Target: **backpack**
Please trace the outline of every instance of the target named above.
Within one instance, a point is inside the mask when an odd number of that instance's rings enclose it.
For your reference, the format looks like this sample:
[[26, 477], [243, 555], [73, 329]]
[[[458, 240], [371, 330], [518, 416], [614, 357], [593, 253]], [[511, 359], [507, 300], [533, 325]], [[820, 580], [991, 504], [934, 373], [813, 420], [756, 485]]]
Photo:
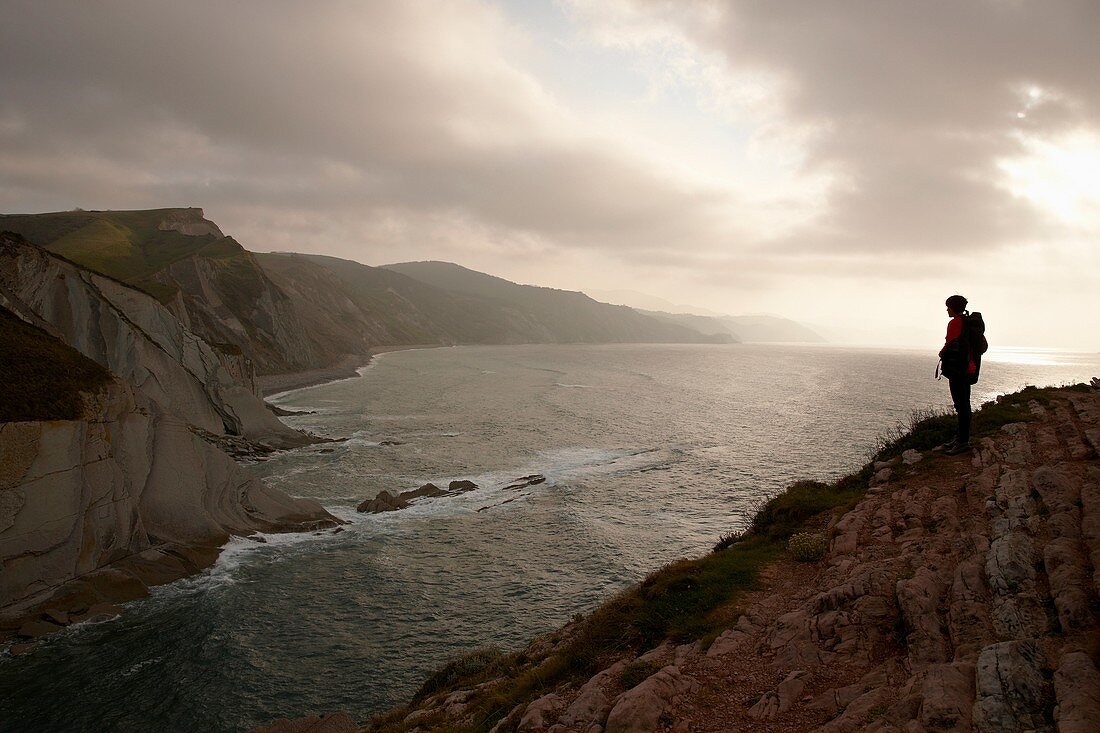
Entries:
[[963, 336], [966, 340], [972, 356], [976, 362], [980, 361], [980, 356], [987, 352], [988, 348], [988, 344], [985, 334], [986, 327], [981, 312], [975, 312], [968, 315], [964, 315], [963, 328]]
[[[950, 379], [968, 377], [971, 385], [978, 381], [981, 365], [981, 357], [988, 349], [988, 343], [985, 334], [985, 324], [981, 312], [962, 314], [963, 326], [960, 336], [948, 344], [942, 356], [942, 375]], [[977, 368], [973, 374], [968, 374], [968, 366], [971, 359]]]

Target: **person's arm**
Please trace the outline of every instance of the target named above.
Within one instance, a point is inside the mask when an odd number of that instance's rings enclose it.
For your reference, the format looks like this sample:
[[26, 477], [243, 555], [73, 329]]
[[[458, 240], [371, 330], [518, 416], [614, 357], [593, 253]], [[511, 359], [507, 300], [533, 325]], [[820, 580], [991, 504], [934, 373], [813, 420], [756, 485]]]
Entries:
[[961, 336], [962, 330], [962, 319], [956, 316], [951, 319], [948, 323], [944, 347], [940, 349], [939, 356], [942, 356], [947, 345], [954, 340]]

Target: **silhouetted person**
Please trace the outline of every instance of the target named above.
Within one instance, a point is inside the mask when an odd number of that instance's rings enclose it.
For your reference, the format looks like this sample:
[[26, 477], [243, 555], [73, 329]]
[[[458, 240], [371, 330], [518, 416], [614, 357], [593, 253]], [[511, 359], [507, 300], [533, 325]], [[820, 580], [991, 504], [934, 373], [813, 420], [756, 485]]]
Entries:
[[948, 297], [945, 303], [950, 320], [947, 327], [945, 344], [939, 353], [942, 364], [942, 373], [949, 381], [951, 397], [958, 417], [958, 424], [955, 438], [944, 446], [946, 455], [956, 455], [970, 450], [970, 431], [972, 414], [971, 403], [971, 385], [976, 382], [979, 368], [977, 350], [970, 346], [966, 327], [967, 299], [959, 294]]

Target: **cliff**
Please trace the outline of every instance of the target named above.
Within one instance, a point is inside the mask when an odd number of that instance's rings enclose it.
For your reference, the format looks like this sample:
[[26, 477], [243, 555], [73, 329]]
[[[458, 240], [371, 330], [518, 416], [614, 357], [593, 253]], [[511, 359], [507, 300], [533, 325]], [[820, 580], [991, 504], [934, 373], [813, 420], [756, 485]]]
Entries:
[[[410, 705], [380, 716], [362, 726], [361, 731], [486, 731], [614, 733], [768, 731], [919, 733], [946, 731], [1087, 733], [1100, 721], [1100, 459], [1100, 391], [1081, 385], [1069, 389], [1028, 389], [985, 406], [974, 418], [978, 445], [972, 453], [950, 458], [931, 448], [951, 436], [952, 417], [929, 417], [885, 445], [862, 471], [829, 484], [801, 481], [762, 507], [746, 531], [723, 537], [709, 556], [672, 563], [583, 617], [512, 654], [480, 649], [446, 665], [429, 678]], [[325, 723], [332, 730], [357, 730], [347, 716], [274, 723], [264, 733], [283, 733]]]
[[498, 322], [507, 325], [507, 330], [489, 337], [496, 343], [531, 342], [556, 343], [611, 343], [634, 342], [695, 343], [730, 343], [733, 339], [727, 334], [702, 333], [686, 325], [660, 320], [627, 307], [601, 303], [580, 292], [518, 284], [448, 262], [424, 261], [384, 265], [383, 269], [406, 276], [438, 289], [500, 307], [504, 311]]
[[8, 230], [83, 267], [111, 277], [156, 297], [184, 326], [211, 344], [225, 344], [231, 352], [242, 354], [262, 373], [304, 370], [324, 364], [330, 353], [309, 336], [309, 329], [299, 319], [287, 296], [268, 278], [252, 254], [207, 219], [199, 208], [127, 211], [82, 211], [0, 216], [0, 231]]
[[118, 281], [83, 268], [11, 234], [0, 234], [0, 304], [98, 363], [143, 394], [156, 409], [215, 435], [239, 436], [275, 449], [309, 443], [309, 438], [281, 423], [254, 393], [250, 374], [235, 378], [230, 369], [240, 373], [243, 368], [233, 355], [217, 351], [184, 325], [153, 297]]
[[[178, 417], [161, 414], [129, 386], [115, 381], [98, 394], [88, 396], [86, 414], [79, 420], [0, 422], [0, 612], [10, 617], [35, 606], [73, 611], [107, 600], [130, 600], [133, 589], [182, 577], [206, 563], [188, 559], [199, 548], [211, 562], [230, 535], [247, 535], [259, 531], [294, 531], [332, 525], [336, 522], [313, 501], [293, 499], [263, 485]], [[76, 604], [65, 599], [75, 594]]]
[[220, 444], [256, 441], [270, 447], [301, 445], [311, 438], [283, 426], [247, 386], [236, 381], [218, 354], [148, 295], [48, 253], [12, 234], [0, 236], [0, 475], [0, 642], [14, 634], [30, 639], [52, 633], [70, 622], [107, 617], [119, 611], [112, 604], [143, 596], [150, 585], [176, 580], [212, 563], [230, 535], [249, 535], [261, 531], [305, 531], [340, 523], [315, 502], [291, 498], [259, 482], [221, 450]]

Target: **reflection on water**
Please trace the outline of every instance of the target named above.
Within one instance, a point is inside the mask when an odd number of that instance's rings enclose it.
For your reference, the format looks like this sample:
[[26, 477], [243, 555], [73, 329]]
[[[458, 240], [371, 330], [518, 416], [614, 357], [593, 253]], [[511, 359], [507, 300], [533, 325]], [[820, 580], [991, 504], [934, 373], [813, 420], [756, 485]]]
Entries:
[[[234, 540], [213, 570], [155, 591], [151, 598], [131, 604], [122, 620], [63, 632], [30, 657], [0, 659], [0, 731], [240, 731], [278, 717], [344, 709], [360, 719], [407, 698], [427, 673], [451, 655], [488, 643], [510, 648], [560, 624], [670, 559], [707, 550], [719, 535], [739, 526], [755, 501], [799, 478], [840, 475], [860, 465], [877, 437], [917, 408], [950, 406], [946, 383], [931, 379], [936, 356], [912, 351], [756, 345], [702, 346], [467, 347], [386, 354], [358, 378], [282, 395], [280, 406], [314, 412], [287, 422], [348, 441], [282, 453], [253, 469], [289, 493], [314, 497], [352, 523], [341, 533], [271, 536], [267, 544]], [[1007, 350], [993, 350], [975, 392], [975, 403], [1031, 383], [1065, 383], [1100, 373], [1097, 356], [1056, 355], [1031, 363]], [[353, 508], [365, 498], [462, 478], [480, 485], [470, 493], [422, 501], [402, 512], [360, 516]], [[538, 472], [545, 483], [509, 490], [514, 479]]]

